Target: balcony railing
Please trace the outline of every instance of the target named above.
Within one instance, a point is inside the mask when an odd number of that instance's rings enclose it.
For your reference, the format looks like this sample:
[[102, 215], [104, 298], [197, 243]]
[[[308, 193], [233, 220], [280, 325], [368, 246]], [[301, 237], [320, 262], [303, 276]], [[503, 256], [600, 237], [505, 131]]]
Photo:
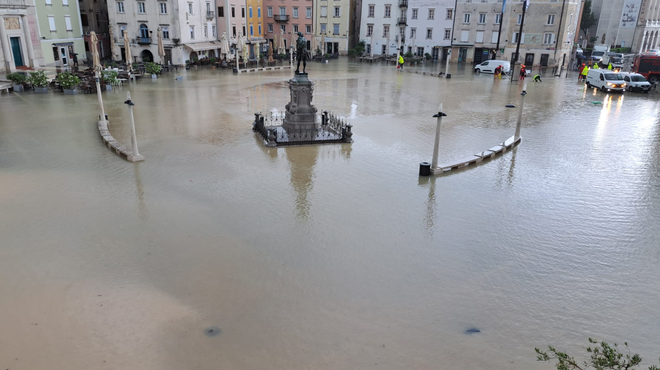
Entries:
[[136, 39], [137, 44], [146, 45], [148, 45], [152, 43], [152, 38], [150, 37], [144, 37], [138, 36]]
[[215, 11], [207, 11], [206, 14], [206, 18], [209, 20], [211, 20], [215, 18]]
[[399, 7], [407, 7], [408, 5], [408, 0], [399, 0]]
[[0, 8], [26, 8], [26, 4], [25, 0], [0, 0]]
[[289, 15], [274, 15], [274, 20], [277, 22], [288, 22], [289, 20]]
[[397, 19], [397, 23], [399, 26], [403, 25], [407, 25], [407, 17], [401, 17]]

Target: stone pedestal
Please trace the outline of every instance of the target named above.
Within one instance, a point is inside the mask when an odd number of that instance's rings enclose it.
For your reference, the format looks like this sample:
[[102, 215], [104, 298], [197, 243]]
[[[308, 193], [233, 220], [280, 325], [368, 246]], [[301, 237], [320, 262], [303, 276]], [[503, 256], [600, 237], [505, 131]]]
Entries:
[[317, 108], [311, 104], [313, 96], [313, 87], [314, 83], [308, 79], [307, 73], [296, 73], [293, 79], [289, 80], [289, 85], [291, 97], [289, 102], [286, 106], [285, 118], [282, 125], [285, 130], [290, 131], [314, 131], [319, 130], [316, 121], [316, 116]]

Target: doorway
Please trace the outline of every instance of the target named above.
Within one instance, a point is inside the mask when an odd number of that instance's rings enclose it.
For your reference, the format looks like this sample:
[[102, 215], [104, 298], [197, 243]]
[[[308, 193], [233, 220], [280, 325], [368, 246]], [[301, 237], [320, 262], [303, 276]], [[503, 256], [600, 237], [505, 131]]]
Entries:
[[60, 53], [61, 65], [64, 66], [68, 66], [68, 58], [67, 49], [65, 46], [61, 46], [60, 49]]
[[153, 62], [154, 60], [153, 54], [148, 50], [143, 50], [140, 56], [142, 60], [142, 62]]
[[527, 53], [525, 57], [525, 63], [523, 63], [527, 66], [533, 66], [533, 65], [535, 54], [531, 53]]
[[467, 48], [465, 47], [460, 47], [459, 50], [458, 60], [459, 64], [461, 61], [462, 63], [466, 62], [467, 56]]
[[24, 66], [22, 54], [21, 49], [20, 38], [18, 37], [11, 37], [10, 39], [13, 56], [15, 63], [15, 67], [20, 67]]
[[432, 59], [433, 61], [437, 61], [439, 58], [439, 47], [433, 47], [432, 50]]

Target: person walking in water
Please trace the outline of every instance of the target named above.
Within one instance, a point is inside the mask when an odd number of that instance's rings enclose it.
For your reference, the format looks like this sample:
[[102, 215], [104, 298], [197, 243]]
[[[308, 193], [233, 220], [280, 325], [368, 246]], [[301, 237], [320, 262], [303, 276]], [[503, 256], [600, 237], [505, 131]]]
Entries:
[[578, 82], [582, 81], [582, 80], [585, 76], [584, 77], [583, 73], [587, 68], [584, 62], [578, 70], [579, 74], [578, 75]]
[[402, 55], [399, 55], [398, 64], [399, 64], [399, 68], [402, 69], [403, 69], [404, 64], [404, 60]]
[[582, 80], [586, 82], [587, 76], [590, 69], [589, 66], [585, 66], [582, 71], [581, 76], [582, 74]]
[[525, 65], [521, 65], [520, 72], [520, 79], [523, 80], [525, 79], [526, 74], [526, 70]]
[[495, 80], [496, 79], [499, 77], [501, 80], [502, 67], [501, 65], [497, 67], [496, 68], [494, 72], [495, 76]]

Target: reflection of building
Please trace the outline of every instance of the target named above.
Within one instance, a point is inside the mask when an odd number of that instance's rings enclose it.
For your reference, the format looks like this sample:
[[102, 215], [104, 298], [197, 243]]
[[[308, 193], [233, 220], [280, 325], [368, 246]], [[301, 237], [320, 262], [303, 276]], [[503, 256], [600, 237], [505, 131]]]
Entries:
[[87, 59], [91, 59], [91, 45], [90, 32], [93, 31], [97, 34], [99, 55], [101, 59], [111, 58], [111, 54], [109, 36], [107, 3], [105, 1], [91, 0], [83, 0], [79, 2], [80, 8], [80, 14]]
[[0, 73], [9, 73], [15, 71], [17, 67], [34, 67], [40, 65], [39, 60], [43, 60], [41, 45], [39, 38], [36, 14], [33, 0], [0, 0], [0, 42], [2, 49], [0, 52]]
[[280, 34], [280, 30], [284, 31], [285, 36], [285, 48], [291, 47], [292, 32], [302, 32], [305, 38], [309, 40], [312, 34], [313, 0], [264, 0], [265, 14], [263, 17], [263, 22], [265, 27], [264, 34], [265, 38], [272, 42], [276, 33], [279, 40]]
[[[108, 13], [115, 43], [115, 54], [125, 59], [123, 31], [127, 30], [132, 57], [136, 61], [146, 61], [169, 62], [173, 64], [183, 64], [187, 61], [206, 57], [219, 56], [218, 50], [220, 46], [216, 24], [215, 1], [195, 0], [191, 1], [177, 0], [149, 1], [137, 0], [117, 0], [109, 3]], [[157, 34], [158, 27], [162, 28], [165, 53], [165, 60], [161, 61], [158, 55]]]
[[79, 3], [74, 0], [37, 0], [35, 3], [37, 12], [38, 28], [41, 40], [41, 48], [44, 58], [44, 64], [65, 67], [73, 65], [74, 53], [76, 54], [79, 61], [86, 59], [85, 47], [82, 35], [82, 28], [80, 20]]
[[[355, 0], [339, 0], [331, 2], [325, 1], [315, 1], [313, 12], [314, 17], [313, 34], [316, 39], [316, 44], [324, 53], [331, 54], [335, 53], [343, 55], [346, 55], [349, 47], [349, 34], [351, 18], [351, 11], [355, 6]], [[320, 44], [325, 41], [325, 45]]]
[[419, 56], [431, 55], [433, 60], [444, 59], [451, 43], [455, 1], [443, 0], [428, 1], [416, 0], [380, 0], [376, 1], [362, 1], [360, 28], [360, 40], [365, 42], [367, 51], [376, 55], [396, 55], [399, 44], [405, 53], [410, 52]]
[[[468, 0], [458, 0], [457, 5], [453, 39], [452, 61], [476, 63], [489, 59], [489, 55], [496, 47], [500, 22], [502, 22], [502, 34], [500, 38], [500, 51], [505, 48], [504, 55], [498, 54], [498, 59], [511, 61], [514, 57], [522, 19], [522, 3], [508, 1], [504, 14], [502, 14], [502, 3], [475, 3]], [[520, 61], [529, 67], [534, 66], [565, 66], [569, 63], [578, 22], [581, 4], [581, 0], [569, 0], [557, 2], [550, 0], [531, 0], [530, 5], [526, 12], [520, 48]]]

